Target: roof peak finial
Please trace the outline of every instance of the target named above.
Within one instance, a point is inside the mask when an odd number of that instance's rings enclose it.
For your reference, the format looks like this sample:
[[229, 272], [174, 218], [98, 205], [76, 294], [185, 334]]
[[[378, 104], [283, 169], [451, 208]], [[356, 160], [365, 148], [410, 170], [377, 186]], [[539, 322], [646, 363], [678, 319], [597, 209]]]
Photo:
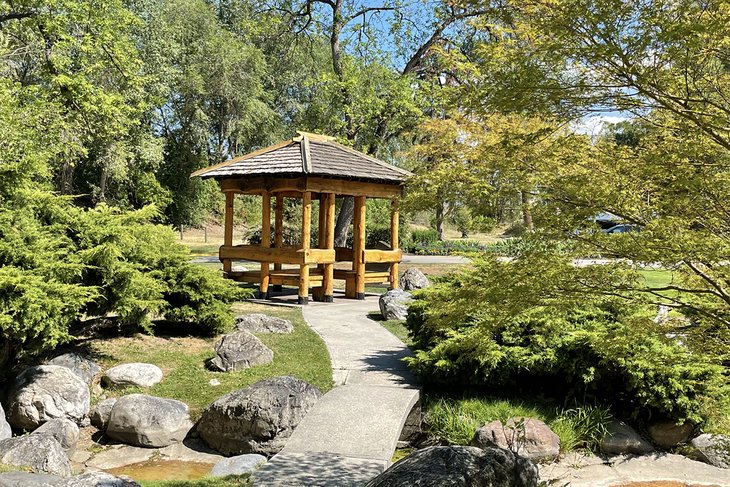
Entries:
[[312, 133], [299, 130], [296, 131], [298, 135], [292, 139], [295, 142], [299, 142], [306, 138], [313, 141], [318, 142], [333, 142], [337, 139], [334, 137], [321, 134]]

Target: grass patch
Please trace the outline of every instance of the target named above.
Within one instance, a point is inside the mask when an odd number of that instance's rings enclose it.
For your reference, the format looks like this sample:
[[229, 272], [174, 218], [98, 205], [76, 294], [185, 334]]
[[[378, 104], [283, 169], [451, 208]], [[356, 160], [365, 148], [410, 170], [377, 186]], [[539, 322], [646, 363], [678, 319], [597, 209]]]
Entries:
[[[274, 351], [273, 363], [235, 372], [212, 372], [205, 368], [205, 361], [214, 356], [213, 346], [217, 338], [205, 338], [189, 336], [150, 336], [139, 334], [133, 336], [91, 341], [90, 345], [104, 368], [128, 362], [143, 362], [155, 364], [163, 370], [165, 377], [160, 383], [145, 391], [132, 387], [108, 390], [108, 396], [119, 396], [135, 392], [144, 392], [156, 396], [177, 399], [189, 405], [193, 419], [197, 419], [204, 408], [215, 400], [231, 391], [245, 387], [257, 381], [274, 376], [290, 375], [306, 381], [325, 392], [332, 388], [331, 362], [325, 344], [305, 323], [299, 308], [283, 308], [245, 303], [234, 303], [233, 308], [235, 313], [263, 313], [291, 320], [295, 330], [290, 334], [257, 334], [263, 343]], [[221, 384], [213, 387], [209, 383], [211, 379], [217, 379]]]
[[588, 405], [566, 410], [562, 410], [545, 405], [495, 398], [467, 398], [457, 399], [426, 395], [424, 403], [426, 411], [426, 423], [430, 432], [452, 444], [468, 445], [477, 429], [487, 423], [497, 421], [504, 423], [512, 417], [536, 418], [546, 423], [561, 439], [561, 451], [568, 451], [581, 447], [595, 450], [605, 434], [610, 415], [606, 409]]
[[245, 487], [252, 484], [248, 476], [229, 476], [225, 477], [205, 477], [200, 479], [190, 480], [158, 480], [138, 481], [142, 487]]
[[405, 325], [405, 321], [401, 320], [385, 320], [380, 312], [368, 313], [369, 318], [377, 322], [398, 338], [409, 347], [412, 345], [412, 340], [409, 335], [409, 332]]

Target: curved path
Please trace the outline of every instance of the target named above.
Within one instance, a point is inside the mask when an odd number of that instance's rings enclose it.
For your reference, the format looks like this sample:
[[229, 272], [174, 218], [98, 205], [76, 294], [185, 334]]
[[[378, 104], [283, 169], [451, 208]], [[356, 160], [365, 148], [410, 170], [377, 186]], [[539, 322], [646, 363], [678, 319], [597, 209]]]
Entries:
[[402, 360], [409, 352], [408, 348], [397, 338], [376, 322], [368, 318], [368, 313], [379, 312], [377, 297], [368, 296], [363, 302], [336, 298], [334, 303], [313, 303], [303, 307], [304, 318], [326, 343], [331, 359], [336, 387], [322, 397], [294, 431], [283, 450], [272, 458], [254, 477], [256, 486], [330, 486], [335, 487], [360, 486], [388, 467], [408, 414], [419, 399], [418, 386]]

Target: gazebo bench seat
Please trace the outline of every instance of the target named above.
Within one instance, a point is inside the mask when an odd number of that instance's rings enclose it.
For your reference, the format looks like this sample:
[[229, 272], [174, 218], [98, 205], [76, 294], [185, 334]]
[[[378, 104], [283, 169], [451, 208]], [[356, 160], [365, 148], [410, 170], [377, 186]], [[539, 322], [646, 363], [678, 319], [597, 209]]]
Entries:
[[[299, 269], [286, 269], [284, 270], [274, 270], [269, 273], [270, 285], [286, 285], [299, 286], [300, 274]], [[239, 282], [252, 283], [257, 284], [261, 282], [261, 271], [239, 271], [237, 272], [228, 272], [228, 277]], [[323, 280], [323, 270], [315, 268], [310, 268], [309, 282], [322, 286]]]

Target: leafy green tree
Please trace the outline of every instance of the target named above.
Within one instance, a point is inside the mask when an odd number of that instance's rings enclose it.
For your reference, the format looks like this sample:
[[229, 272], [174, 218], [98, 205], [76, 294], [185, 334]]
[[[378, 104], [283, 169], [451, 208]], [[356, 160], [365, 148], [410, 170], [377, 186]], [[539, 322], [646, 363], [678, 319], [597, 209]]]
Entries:
[[145, 21], [136, 34], [146, 74], [150, 79], [149, 92], [156, 100], [153, 122], [155, 129], [164, 139], [164, 161], [159, 170], [159, 180], [171, 192], [172, 200], [167, 212], [169, 221], [175, 225], [201, 223], [216, 205], [218, 191], [214, 182], [188, 178], [190, 174], [200, 168], [217, 163], [255, 147], [272, 142], [270, 134], [277, 121], [275, 114], [268, 105], [268, 95], [265, 91], [262, 80], [266, 72], [264, 57], [260, 50], [235, 36], [220, 23], [213, 9], [202, 0], [182, 0], [175, 2], [151, 1], [138, 3], [134, 10]]

